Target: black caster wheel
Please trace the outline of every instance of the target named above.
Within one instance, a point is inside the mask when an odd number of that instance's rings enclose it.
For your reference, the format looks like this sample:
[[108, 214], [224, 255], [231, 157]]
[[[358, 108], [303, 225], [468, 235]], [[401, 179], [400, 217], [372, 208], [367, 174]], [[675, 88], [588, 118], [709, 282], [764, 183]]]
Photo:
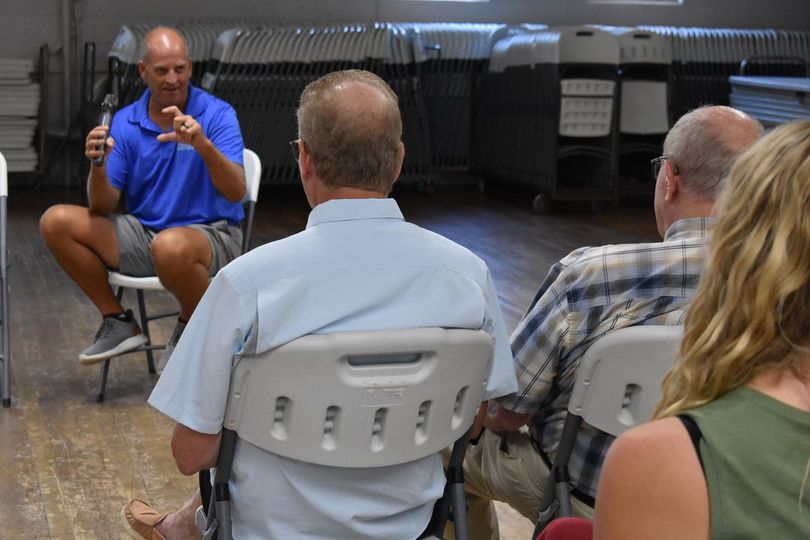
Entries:
[[549, 197], [546, 193], [542, 192], [537, 194], [534, 198], [532, 203], [532, 207], [535, 212], [539, 214], [547, 214], [550, 210], [550, 202]]

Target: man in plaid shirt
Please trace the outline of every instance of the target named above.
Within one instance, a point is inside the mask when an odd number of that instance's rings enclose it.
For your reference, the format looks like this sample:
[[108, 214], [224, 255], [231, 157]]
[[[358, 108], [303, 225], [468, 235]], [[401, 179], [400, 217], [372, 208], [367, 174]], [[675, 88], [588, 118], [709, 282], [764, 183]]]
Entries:
[[[635, 325], [681, 325], [687, 303], [695, 291], [703, 265], [703, 246], [706, 233], [711, 224], [714, 201], [734, 160], [763, 134], [759, 123], [735, 109], [717, 106], [700, 108], [683, 116], [669, 132], [663, 145], [664, 155], [651, 161], [655, 178], [655, 216], [663, 242], [578, 248], [553, 266], [510, 339], [519, 386], [518, 392], [490, 403], [483, 434], [466, 455], [464, 473], [469, 498], [471, 538], [500, 538], [492, 500], [505, 501], [532, 521], [536, 518], [559, 440], [579, 360], [590, 344], [612, 330]], [[569, 465], [573, 492], [572, 505], [575, 515], [591, 516], [602, 462], [613, 437], [582, 424]]]

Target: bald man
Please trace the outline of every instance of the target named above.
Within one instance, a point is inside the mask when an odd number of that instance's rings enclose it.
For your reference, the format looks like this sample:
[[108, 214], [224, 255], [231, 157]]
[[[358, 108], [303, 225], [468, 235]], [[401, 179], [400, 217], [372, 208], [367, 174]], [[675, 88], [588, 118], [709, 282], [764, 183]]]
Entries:
[[[235, 112], [230, 105], [190, 85], [192, 65], [184, 38], [174, 29], [159, 27], [145, 35], [143, 59], [139, 63], [139, 72], [147, 87], [140, 99], [116, 113], [111, 128], [101, 125], [92, 129], [86, 139], [85, 156], [92, 162], [88, 182], [88, 207], [56, 204], [41, 217], [40, 232], [56, 260], [97, 308], [103, 319], [93, 344], [79, 354], [80, 363], [90, 365], [135, 349], [147, 341], [129, 310], [125, 310], [106, 281], [109, 268], [134, 276], [156, 276], [180, 303], [180, 317], [157, 368], [163, 368], [213, 274], [241, 253], [242, 198], [244, 194], [243, 142]], [[123, 214], [114, 213], [124, 192], [127, 212]], [[105, 157], [101, 166], [94, 161]]]
[[[703, 267], [705, 235], [713, 222], [715, 200], [734, 161], [763, 134], [759, 122], [730, 107], [712, 106], [694, 110], [677, 121], [664, 140], [663, 155], [652, 160], [652, 171], [656, 181], [654, 209], [661, 242], [578, 248], [553, 266], [510, 339], [519, 386], [518, 393], [491, 402], [484, 432], [465, 458], [464, 471], [469, 500], [470, 530], [472, 539], [496, 539], [500, 537], [492, 500], [504, 501], [533, 521], [545, 494], [550, 465], [556, 452], [580, 358], [593, 341], [616, 329], [637, 325], [681, 325], [686, 308], [695, 291]], [[569, 467], [573, 510], [579, 516], [592, 516], [602, 462], [613, 437], [584, 424], [579, 431]]]
[[[365, 71], [350, 70], [329, 74], [306, 86], [297, 112], [299, 138], [291, 142], [306, 196], [313, 209], [304, 232], [253, 250], [222, 270], [209, 287], [148, 402], [177, 422], [171, 445], [179, 470], [187, 475], [215, 465], [230, 376], [235, 357], [265, 352], [304, 335], [359, 330], [438, 327], [484, 329], [494, 338], [495, 354], [485, 394], [493, 398], [515, 391], [516, 385], [505, 327], [487, 265], [470, 251], [442, 237], [405, 222], [395, 200], [387, 197], [403, 162], [402, 125], [396, 95], [383, 80]], [[280, 457], [238, 441], [231, 484], [234, 538], [305, 538], [416, 538], [427, 526], [434, 502], [441, 496], [445, 482], [439, 455], [386, 468], [351, 469], [318, 466]], [[178, 512], [164, 515], [135, 500], [122, 511], [129, 528], [142, 538], [180, 537], [192, 519], [189, 513], [198, 503], [196, 497]]]

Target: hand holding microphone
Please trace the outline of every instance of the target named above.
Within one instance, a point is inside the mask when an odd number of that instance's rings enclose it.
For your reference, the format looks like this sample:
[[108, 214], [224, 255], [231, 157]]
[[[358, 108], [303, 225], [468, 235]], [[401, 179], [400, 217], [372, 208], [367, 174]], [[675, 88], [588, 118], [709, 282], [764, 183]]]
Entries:
[[117, 99], [114, 94], [106, 94], [101, 106], [101, 110], [100, 125], [93, 129], [88, 135], [86, 142], [86, 147], [85, 156], [92, 160], [93, 165], [99, 167], [103, 165], [107, 149], [107, 141]]

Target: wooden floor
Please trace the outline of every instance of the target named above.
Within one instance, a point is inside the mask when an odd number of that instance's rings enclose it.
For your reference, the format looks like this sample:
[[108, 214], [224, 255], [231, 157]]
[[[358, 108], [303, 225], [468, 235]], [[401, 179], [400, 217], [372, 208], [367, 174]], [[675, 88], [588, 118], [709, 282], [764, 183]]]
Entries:
[[[138, 497], [166, 510], [178, 506], [195, 488], [195, 478], [182, 477], [175, 469], [168, 445], [172, 423], [145, 404], [156, 378], [148, 374], [143, 355], [129, 355], [113, 360], [104, 404], [94, 402], [98, 367], [80, 366], [76, 354], [89, 344], [100, 321], [92, 306], [52, 260], [38, 234], [38, 218], [49, 205], [58, 202], [81, 202], [75, 192], [33, 192], [12, 188], [9, 204], [9, 231], [12, 351], [12, 408], [0, 410], [0, 538], [125, 538], [118, 514], [124, 502]], [[510, 331], [515, 325], [551, 264], [570, 250], [583, 245], [643, 241], [657, 238], [650, 204], [592, 214], [588, 209], [573, 207], [543, 217], [531, 213], [528, 194], [480, 192], [470, 188], [443, 187], [430, 194], [406, 189], [394, 193], [408, 219], [467, 246], [487, 261], [491, 269]], [[308, 209], [298, 189], [267, 188], [261, 195], [254, 228], [254, 245], [281, 238], [304, 228]], [[526, 539], [531, 529], [528, 522], [500, 507], [503, 539]], [[172, 298], [163, 295], [147, 298], [150, 305], [173, 306]], [[171, 322], [157, 327], [158, 338], [171, 332]], [[128, 307], [135, 307], [133, 298], [124, 297]]]

